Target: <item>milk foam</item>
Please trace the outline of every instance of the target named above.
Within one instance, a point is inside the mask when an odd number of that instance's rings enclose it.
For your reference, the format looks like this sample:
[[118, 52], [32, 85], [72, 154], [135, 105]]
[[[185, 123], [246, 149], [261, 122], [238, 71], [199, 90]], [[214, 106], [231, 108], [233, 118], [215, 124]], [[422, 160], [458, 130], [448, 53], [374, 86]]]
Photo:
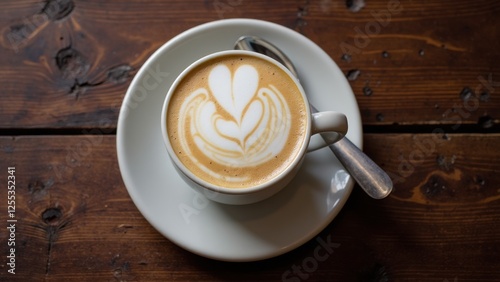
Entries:
[[[290, 134], [291, 120], [291, 111], [281, 91], [271, 84], [263, 86], [259, 85], [259, 73], [255, 67], [245, 64], [240, 66], [232, 72], [229, 67], [224, 64], [218, 64], [210, 70], [207, 87], [200, 87], [188, 94], [181, 106], [178, 118], [182, 121], [190, 120], [189, 127], [182, 122], [178, 123], [178, 136], [191, 136], [199, 150], [208, 158], [219, 164], [235, 168], [241, 168], [257, 166], [275, 157], [284, 149]], [[187, 139], [183, 138], [179, 141], [183, 149], [201, 169], [213, 177], [230, 181], [240, 182], [246, 180], [236, 176], [228, 176], [219, 171], [214, 171], [199, 162], [191, 152]]]

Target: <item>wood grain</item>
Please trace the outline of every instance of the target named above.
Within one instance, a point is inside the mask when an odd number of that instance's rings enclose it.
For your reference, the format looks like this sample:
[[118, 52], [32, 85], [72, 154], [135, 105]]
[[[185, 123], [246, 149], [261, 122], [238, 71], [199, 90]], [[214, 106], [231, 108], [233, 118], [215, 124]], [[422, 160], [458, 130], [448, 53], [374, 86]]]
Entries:
[[[16, 166], [16, 216], [19, 220], [16, 228], [17, 281], [226, 281], [230, 280], [263, 281], [289, 280], [304, 281], [495, 281], [500, 275], [498, 258], [500, 254], [500, 187], [500, 163], [500, 134], [450, 134], [445, 136], [402, 134], [395, 135], [369, 134], [365, 136], [365, 151], [393, 175], [396, 184], [394, 192], [389, 198], [379, 201], [368, 198], [357, 186], [340, 215], [317, 237], [296, 250], [276, 258], [252, 263], [224, 263], [203, 258], [181, 249], [163, 237], [150, 226], [134, 206], [122, 182], [116, 159], [114, 136], [87, 135], [75, 136], [38, 136], [0, 137], [0, 181], [6, 183], [7, 166]], [[340, 245], [324, 260], [314, 262], [315, 250], [319, 245], [318, 239]], [[3, 245], [1, 249], [0, 281], [11, 281], [12, 276], [6, 272], [7, 249]], [[6, 225], [6, 201], [0, 200], [0, 222]], [[0, 242], [5, 243], [8, 235], [1, 231]], [[6, 196], [6, 189], [1, 189], [0, 194], [3, 200]], [[401, 165], [406, 159], [413, 169]]]
[[[0, 107], [0, 128], [114, 128], [123, 96], [133, 76], [154, 50], [177, 34], [196, 25], [219, 19], [241, 17], [262, 19], [280, 24], [300, 32], [318, 44], [335, 60], [346, 75], [351, 71], [360, 70], [359, 75], [350, 82], [357, 98], [365, 125], [458, 124], [477, 125], [478, 129], [498, 127], [500, 68], [496, 62], [500, 60], [498, 35], [500, 2], [494, 0], [421, 2], [388, 0], [366, 1], [366, 6], [356, 13], [347, 8], [344, 1], [182, 1], [178, 0], [166, 1], [47, 1], [17, 0], [0, 2], [0, 93], [2, 100]], [[370, 95], [366, 95], [365, 88], [370, 88]]]

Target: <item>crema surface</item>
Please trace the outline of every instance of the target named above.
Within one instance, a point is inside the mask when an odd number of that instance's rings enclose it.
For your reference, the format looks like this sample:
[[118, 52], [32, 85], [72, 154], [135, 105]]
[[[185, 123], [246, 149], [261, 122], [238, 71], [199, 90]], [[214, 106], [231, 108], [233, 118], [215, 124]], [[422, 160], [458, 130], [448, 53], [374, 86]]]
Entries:
[[266, 182], [280, 174], [296, 157], [305, 139], [307, 116], [306, 118], [305, 102], [293, 80], [279, 68], [264, 60], [249, 56], [229, 55], [224, 57], [212, 59], [193, 69], [182, 79], [173, 93], [167, 111], [167, 132], [172, 146], [178, 158], [190, 171], [204, 180], [216, 185], [233, 188], [254, 186]]

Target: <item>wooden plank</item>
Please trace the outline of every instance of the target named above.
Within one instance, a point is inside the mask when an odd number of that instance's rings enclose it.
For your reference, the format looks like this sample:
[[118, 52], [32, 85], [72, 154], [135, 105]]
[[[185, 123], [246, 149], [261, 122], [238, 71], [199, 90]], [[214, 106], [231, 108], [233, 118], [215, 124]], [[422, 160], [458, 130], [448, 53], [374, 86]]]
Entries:
[[[60, 1], [62, 5], [55, 5], [56, 1], [9, 0], [0, 2], [0, 23], [2, 27], [0, 39], [0, 93], [2, 100], [0, 107], [0, 128], [50, 128], [115, 127], [122, 98], [133, 76], [152, 52], [162, 44], [186, 29], [206, 22], [225, 18], [246, 17], [272, 21], [296, 30], [313, 40], [335, 60], [346, 75], [350, 72], [351, 84], [358, 100], [365, 125], [410, 124], [456, 124], [458, 119], [462, 124], [479, 124], [485, 128], [498, 123], [500, 72], [497, 33], [500, 21], [496, 15], [500, 10], [500, 2], [493, 0], [471, 1], [439, 1], [439, 3], [388, 0], [366, 1], [366, 6], [354, 13], [341, 1], [159, 1]], [[356, 70], [360, 71], [358, 76], [353, 75]]]
[[496, 1], [482, 1], [473, 3], [464, 1], [441, 1], [436, 3], [401, 1], [369, 1], [364, 9], [354, 16], [345, 10], [333, 11], [333, 16], [320, 10], [309, 13], [304, 33], [326, 50], [345, 72], [356, 78], [350, 82], [358, 100], [364, 123], [372, 125], [389, 124], [456, 124], [458, 119], [462, 124], [476, 124], [485, 125], [484, 122], [498, 122], [497, 112], [500, 107], [499, 101], [494, 93], [498, 92], [500, 68], [491, 62], [491, 58], [498, 58], [498, 54], [481, 42], [494, 35], [500, 22], [496, 18], [493, 11], [500, 11], [500, 4]]
[[[37, 2], [29, 1], [5, 1], [0, 4], [1, 15], [0, 25], [5, 27], [2, 31], [0, 45], [5, 51], [0, 54], [0, 94], [4, 98], [0, 110], [0, 128], [16, 127], [61, 128], [96, 127], [114, 127], [122, 100], [131, 79], [147, 58], [160, 46], [174, 36], [196, 25], [223, 18], [230, 12], [234, 15], [243, 12], [224, 2], [220, 7], [214, 3], [199, 1], [167, 1], [145, 1], [115, 2], [87, 1], [61, 1], [65, 3], [73, 3], [70, 13], [61, 15], [63, 9], [56, 5], [49, 9]], [[276, 16], [287, 14], [293, 18], [296, 6], [282, 3], [266, 3], [266, 13]], [[263, 13], [263, 2], [254, 9], [248, 12]], [[271, 13], [268, 9], [274, 9], [279, 12]], [[29, 74], [29, 80], [26, 84], [26, 74]]]
[[[115, 136], [50, 136], [0, 137], [0, 181], [6, 185], [8, 166], [16, 167], [16, 259], [16, 279], [23, 281], [31, 280], [60, 281], [76, 280], [81, 281], [170, 281], [233, 280], [344, 281], [366, 280], [374, 281], [493, 281], [499, 277], [500, 264], [497, 259], [500, 254], [500, 203], [499, 184], [500, 134], [486, 134], [435, 136], [430, 134], [416, 135], [390, 135], [370, 134], [365, 136], [366, 152], [395, 177], [395, 191], [389, 198], [379, 201], [368, 198], [357, 186], [340, 215], [318, 237], [299, 248], [280, 257], [260, 262], [235, 264], [209, 260], [187, 252], [171, 243], [152, 228], [134, 206], [123, 185], [116, 160]], [[11, 281], [12, 275], [7, 273], [7, 232], [1, 232], [0, 281]], [[315, 251], [320, 245], [318, 240], [335, 244], [335, 249], [325, 259], [317, 260]], [[0, 221], [4, 227], [7, 219], [6, 189], [2, 188], [0, 195]], [[401, 165], [405, 159], [414, 169]]]

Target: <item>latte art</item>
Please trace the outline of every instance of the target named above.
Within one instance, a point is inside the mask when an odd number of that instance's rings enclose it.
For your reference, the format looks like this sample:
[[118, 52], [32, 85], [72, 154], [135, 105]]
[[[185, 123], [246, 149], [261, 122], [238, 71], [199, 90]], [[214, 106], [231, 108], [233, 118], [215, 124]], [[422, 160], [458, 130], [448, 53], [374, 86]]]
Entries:
[[[208, 88], [200, 88], [192, 92], [183, 103], [179, 116], [181, 120], [191, 120], [189, 127], [179, 124], [178, 130], [180, 135], [191, 135], [198, 149], [209, 158], [223, 165], [238, 167], [245, 167], [259, 165], [274, 157], [282, 151], [288, 138], [290, 127], [290, 110], [281, 93], [272, 85], [259, 88], [259, 75], [256, 69], [249, 65], [242, 65], [232, 74], [227, 66], [220, 64], [211, 70], [208, 81]], [[189, 145], [185, 139], [181, 144], [186, 151], [190, 153]]]
[[304, 139], [305, 117], [305, 104], [297, 87], [287, 74], [271, 63], [251, 57], [234, 56], [222, 60], [206, 63], [194, 69], [180, 82], [171, 98], [168, 110], [167, 129], [171, 143], [179, 159], [195, 174], [209, 182], [226, 187], [248, 187], [272, 179], [288, 166], [295, 156]]

